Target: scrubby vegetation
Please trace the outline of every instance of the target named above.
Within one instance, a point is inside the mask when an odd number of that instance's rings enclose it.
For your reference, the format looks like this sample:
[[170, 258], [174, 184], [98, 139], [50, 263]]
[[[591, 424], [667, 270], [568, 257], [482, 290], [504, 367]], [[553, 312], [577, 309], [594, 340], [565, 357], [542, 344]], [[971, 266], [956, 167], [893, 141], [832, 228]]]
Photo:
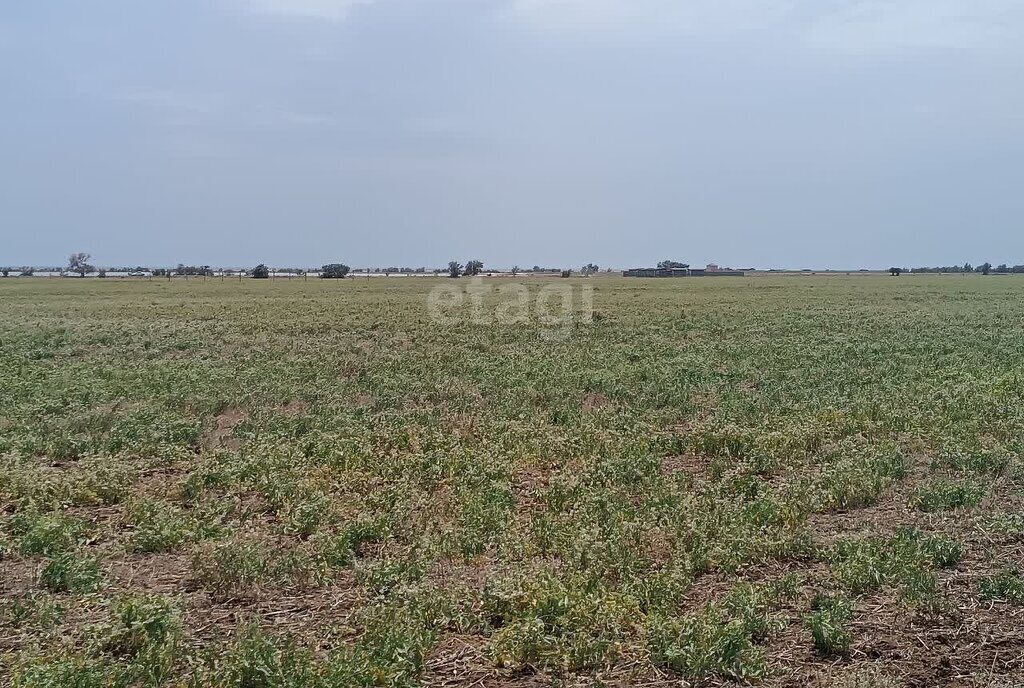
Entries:
[[851, 642], [851, 635], [847, 626], [853, 615], [850, 601], [841, 598], [833, 597], [819, 593], [811, 602], [812, 612], [806, 620], [811, 632], [815, 648], [825, 656], [836, 655], [845, 657], [849, 654]]
[[536, 324], [474, 324], [474, 299], [464, 300], [465, 323], [455, 328], [432, 321], [426, 291], [448, 280], [172, 281], [6, 280], [0, 289], [0, 674], [15, 686], [153, 686], [678, 685], [682, 682], [834, 685], [953, 685], [974, 673], [983, 686], [1024, 673], [1024, 595], [1019, 565], [1024, 533], [1024, 356], [1024, 282], [976, 276], [757, 278], [717, 281], [530, 278], [533, 295], [546, 283], [593, 288], [597, 316], [551, 332]]

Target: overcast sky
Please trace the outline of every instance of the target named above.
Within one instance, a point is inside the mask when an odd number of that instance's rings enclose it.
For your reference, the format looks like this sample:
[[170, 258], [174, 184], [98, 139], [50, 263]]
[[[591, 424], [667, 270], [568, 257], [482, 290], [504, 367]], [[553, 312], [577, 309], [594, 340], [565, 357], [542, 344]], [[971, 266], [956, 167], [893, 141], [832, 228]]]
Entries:
[[1024, 263], [1024, 2], [1017, 0], [67, 0], [9, 1], [0, 8], [0, 264], [57, 264], [73, 251], [89, 251], [97, 264], [317, 265], [340, 260], [355, 266], [434, 265], [477, 257], [489, 265], [637, 266], [667, 258], [748, 267], [880, 267], [991, 260]]

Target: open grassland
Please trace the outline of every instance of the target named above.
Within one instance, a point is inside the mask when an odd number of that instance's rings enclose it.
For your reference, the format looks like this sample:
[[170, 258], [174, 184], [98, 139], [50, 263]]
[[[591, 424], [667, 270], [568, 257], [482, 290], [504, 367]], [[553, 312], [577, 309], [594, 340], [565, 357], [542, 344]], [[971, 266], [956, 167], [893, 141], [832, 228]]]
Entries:
[[436, 324], [425, 299], [435, 280], [255, 281], [0, 280], [0, 681], [20, 686], [351, 686], [743, 683], [812, 686], [1019, 685], [1024, 669], [1024, 281], [1013, 277], [904, 277], [637, 280], [593, 278], [595, 318], [556, 335], [535, 325]]

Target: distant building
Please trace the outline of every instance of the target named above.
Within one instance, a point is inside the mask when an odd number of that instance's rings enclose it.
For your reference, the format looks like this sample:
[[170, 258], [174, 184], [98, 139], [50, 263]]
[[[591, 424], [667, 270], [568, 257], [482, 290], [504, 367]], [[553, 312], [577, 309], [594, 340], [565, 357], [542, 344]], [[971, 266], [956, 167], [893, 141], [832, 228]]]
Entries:
[[622, 272], [623, 276], [630, 277], [662, 277], [687, 276], [688, 268], [635, 268], [628, 270]]
[[693, 277], [716, 276], [744, 276], [744, 271], [724, 270], [715, 264], [710, 264], [705, 268], [636, 268], [623, 271], [622, 276], [627, 277]]

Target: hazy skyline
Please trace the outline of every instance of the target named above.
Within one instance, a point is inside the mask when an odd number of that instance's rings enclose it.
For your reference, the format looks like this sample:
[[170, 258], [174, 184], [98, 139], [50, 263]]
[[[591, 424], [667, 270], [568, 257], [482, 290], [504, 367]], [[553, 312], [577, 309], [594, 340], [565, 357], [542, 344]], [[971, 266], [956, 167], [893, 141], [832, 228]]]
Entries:
[[1006, 0], [182, 0], [160, 2], [8, 2], [0, 12], [0, 229], [0, 264], [59, 264], [71, 251], [88, 251], [97, 264], [317, 265], [340, 260], [354, 266], [435, 266], [476, 257], [491, 265], [636, 266], [666, 258], [757, 267], [858, 268], [990, 261], [1024, 264], [1024, 3]]

